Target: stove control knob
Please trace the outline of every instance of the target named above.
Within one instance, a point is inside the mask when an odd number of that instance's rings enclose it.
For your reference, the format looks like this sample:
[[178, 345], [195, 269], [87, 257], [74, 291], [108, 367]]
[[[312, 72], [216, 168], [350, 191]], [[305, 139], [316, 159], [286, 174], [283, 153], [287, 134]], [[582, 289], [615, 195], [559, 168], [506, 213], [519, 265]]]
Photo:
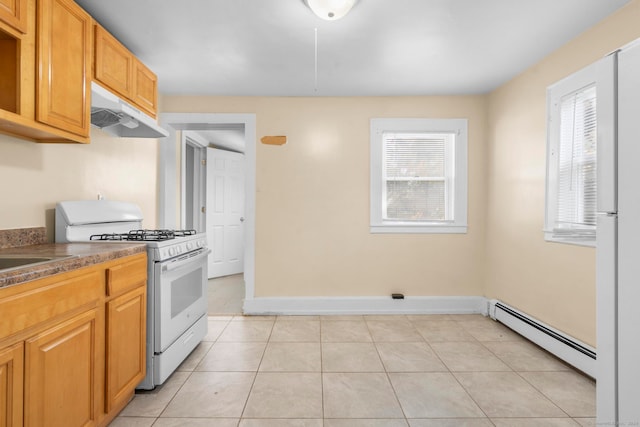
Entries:
[[178, 246], [176, 249], [177, 254], [181, 254], [183, 250], [182, 251], [182, 246]]
[[174, 256], [176, 252], [175, 248], [173, 247], [171, 248], [169, 248], [169, 254], [170, 256]]
[[189, 249], [189, 251], [193, 250], [193, 244], [192, 242], [188, 242], [186, 245], [188, 251]]

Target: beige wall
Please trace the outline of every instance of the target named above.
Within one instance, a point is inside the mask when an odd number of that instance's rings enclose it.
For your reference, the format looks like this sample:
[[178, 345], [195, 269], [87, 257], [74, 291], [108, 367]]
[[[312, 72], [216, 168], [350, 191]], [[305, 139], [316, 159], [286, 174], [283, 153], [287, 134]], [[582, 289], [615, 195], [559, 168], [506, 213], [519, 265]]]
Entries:
[[488, 107], [489, 121], [487, 168], [488, 174], [488, 208], [486, 230], [487, 239], [485, 293], [487, 297], [500, 299], [590, 344], [595, 346], [595, 249], [545, 242], [543, 237], [546, 145], [545, 98], [547, 86], [587, 65], [640, 36], [640, 1], [633, 1], [629, 5], [575, 39], [519, 76], [490, 94]]
[[[486, 131], [485, 96], [452, 97], [342, 98], [183, 97], [164, 96], [164, 112], [255, 113], [257, 118], [257, 138], [267, 135], [286, 135], [289, 143], [280, 147], [257, 144], [256, 247], [255, 296], [378, 296], [400, 291], [408, 295], [480, 295], [482, 291], [485, 206], [485, 136]], [[464, 117], [469, 118], [469, 232], [465, 235], [373, 235], [369, 233], [369, 120], [374, 117], [422, 117], [441, 118]]]
[[92, 144], [39, 144], [11, 137], [0, 135], [0, 229], [47, 226], [49, 240], [53, 238], [55, 202], [63, 200], [96, 199], [99, 190], [107, 199], [130, 201], [139, 204], [142, 208], [146, 226], [154, 227], [156, 223], [157, 165], [158, 142], [154, 139], [121, 139], [109, 137], [100, 130], [92, 130]]
[[[258, 136], [287, 134], [288, 144], [281, 147], [257, 145], [256, 296], [369, 296], [403, 292], [408, 295], [483, 295], [500, 299], [588, 343], [595, 344], [595, 286], [593, 249], [545, 242], [543, 238], [545, 153], [545, 90], [548, 85], [590, 63], [640, 35], [640, 0], [636, 0], [488, 96], [359, 98], [162, 97], [162, 112], [256, 113]], [[469, 232], [464, 235], [373, 235], [369, 233], [369, 119], [375, 117], [469, 118]], [[55, 202], [67, 199], [94, 199], [100, 190], [108, 199], [133, 201], [141, 205], [148, 228], [156, 225], [158, 143], [154, 140], [114, 139], [94, 130], [91, 145], [54, 145], [36, 144], [0, 135], [0, 229], [52, 225]]]

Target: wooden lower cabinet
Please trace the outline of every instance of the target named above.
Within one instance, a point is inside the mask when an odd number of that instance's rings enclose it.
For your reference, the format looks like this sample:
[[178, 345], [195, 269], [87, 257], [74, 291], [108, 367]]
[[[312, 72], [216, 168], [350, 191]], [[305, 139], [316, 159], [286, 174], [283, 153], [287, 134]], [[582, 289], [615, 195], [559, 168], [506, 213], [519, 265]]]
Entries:
[[145, 351], [146, 337], [146, 285], [145, 285], [107, 302], [106, 335], [106, 392], [105, 401], [106, 413], [110, 411], [124, 400], [128, 400], [132, 391], [144, 378], [146, 374], [146, 355]]
[[0, 350], [0, 427], [15, 427], [22, 426], [23, 412], [23, 385], [24, 347], [22, 342]]
[[98, 407], [96, 397], [96, 383], [99, 373], [97, 364], [96, 339], [97, 333], [96, 310], [94, 309], [53, 327], [26, 341], [25, 362], [26, 362], [24, 411], [26, 427], [45, 426], [92, 426], [98, 423]]
[[[106, 426], [129, 401], [136, 387], [146, 374], [146, 253], [134, 255], [15, 286], [0, 289], [0, 318], [6, 316], [0, 324], [0, 427], [69, 427]], [[112, 289], [112, 294], [108, 296], [107, 289]]]

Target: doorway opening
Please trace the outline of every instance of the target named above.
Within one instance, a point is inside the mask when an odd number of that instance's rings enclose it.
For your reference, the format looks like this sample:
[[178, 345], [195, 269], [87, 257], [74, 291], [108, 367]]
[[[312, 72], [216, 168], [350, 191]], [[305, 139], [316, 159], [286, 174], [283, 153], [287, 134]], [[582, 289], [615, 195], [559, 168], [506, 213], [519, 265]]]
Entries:
[[159, 178], [159, 225], [168, 228], [188, 228], [207, 233], [208, 245], [212, 252], [209, 261], [210, 278], [209, 283], [209, 314], [241, 314], [244, 301], [254, 298], [255, 246], [255, 146], [256, 135], [254, 114], [172, 113], [161, 113], [160, 124], [171, 133], [161, 140]]
[[205, 216], [206, 206], [206, 152], [202, 144], [204, 142], [198, 139], [197, 134], [190, 135], [188, 131], [183, 131], [182, 136], [182, 184], [181, 199], [182, 221], [184, 229], [193, 229], [199, 232], [206, 232], [206, 220]]

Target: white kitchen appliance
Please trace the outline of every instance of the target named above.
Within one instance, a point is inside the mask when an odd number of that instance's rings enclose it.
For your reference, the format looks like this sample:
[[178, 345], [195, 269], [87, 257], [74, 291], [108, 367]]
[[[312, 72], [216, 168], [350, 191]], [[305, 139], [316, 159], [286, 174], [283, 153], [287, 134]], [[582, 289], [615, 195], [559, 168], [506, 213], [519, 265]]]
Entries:
[[147, 375], [138, 388], [151, 389], [163, 383], [204, 337], [207, 333], [207, 258], [210, 251], [207, 247], [207, 239], [204, 233], [199, 234], [192, 230], [142, 230], [142, 213], [139, 207], [133, 203], [102, 200], [85, 201], [67, 201], [56, 204], [56, 243], [77, 242], [138, 242], [146, 244], [148, 260], [147, 313]]
[[112, 135], [118, 137], [153, 138], [160, 138], [167, 137], [169, 133], [158, 125], [156, 120], [101, 86], [97, 83], [92, 81], [91, 84], [92, 93], [91, 102], [91, 124], [102, 129]]
[[597, 286], [597, 425], [636, 425], [640, 420], [640, 409], [637, 390], [640, 380], [640, 284], [640, 41], [636, 41], [598, 62], [597, 123], [598, 130], [597, 197], [598, 207], [596, 244]]

